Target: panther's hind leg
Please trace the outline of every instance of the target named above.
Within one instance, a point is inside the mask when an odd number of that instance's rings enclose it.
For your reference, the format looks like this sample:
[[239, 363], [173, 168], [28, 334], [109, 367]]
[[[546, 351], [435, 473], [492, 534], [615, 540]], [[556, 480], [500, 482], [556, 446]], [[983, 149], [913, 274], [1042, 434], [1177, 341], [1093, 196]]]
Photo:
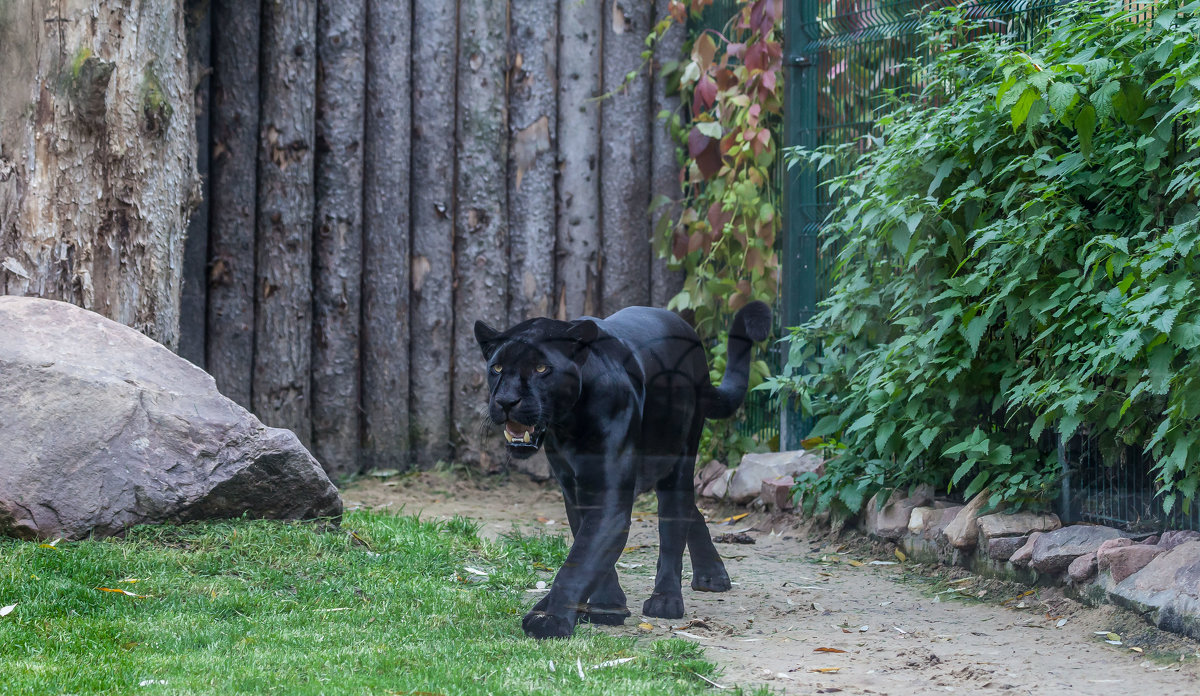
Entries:
[[584, 611], [580, 614], [580, 621], [603, 625], [623, 625], [625, 619], [632, 615], [627, 606], [626, 596], [620, 585], [615, 568], [608, 571], [598, 587], [592, 593], [586, 603]]
[[692, 464], [686, 458], [680, 457], [670, 472], [656, 484], [659, 520], [659, 556], [653, 594], [643, 605], [643, 615], [666, 618], [682, 618], [684, 611], [681, 588], [682, 568], [682, 557], [689, 538], [689, 530], [693, 524], [694, 494], [692, 487]]
[[693, 522], [689, 529], [687, 542], [691, 558], [693, 574], [691, 586], [696, 591], [721, 592], [731, 590], [731, 582], [721, 558], [712, 541], [710, 533], [702, 515], [692, 502]]

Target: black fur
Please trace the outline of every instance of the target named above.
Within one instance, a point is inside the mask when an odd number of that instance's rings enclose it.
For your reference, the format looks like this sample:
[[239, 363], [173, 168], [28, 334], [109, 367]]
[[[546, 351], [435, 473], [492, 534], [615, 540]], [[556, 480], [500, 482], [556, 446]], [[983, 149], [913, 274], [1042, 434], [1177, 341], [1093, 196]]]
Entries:
[[694, 330], [673, 312], [633, 306], [602, 320], [588, 317], [569, 322], [533, 318], [502, 333], [478, 321], [474, 332], [488, 362], [489, 417], [512, 436], [507, 448], [515, 458], [529, 457], [544, 444], [553, 472], [562, 489], [574, 540], [566, 562], [557, 574], [551, 591], [525, 616], [522, 626], [528, 635], [539, 638], [570, 636], [577, 621], [620, 625], [630, 614], [614, 568], [628, 537], [633, 501], [637, 494], [654, 487], [659, 500], [660, 552], [654, 591], [643, 607], [644, 615], [678, 619], [684, 612], [681, 589], [682, 555], [686, 546], [692, 557], [694, 590], [727, 591], [731, 583], [693, 498], [694, 466], [704, 419], [731, 417], [745, 397], [753, 342], [764, 340], [770, 329], [770, 309], [756, 301], [737, 312], [730, 332], [726, 370], [720, 387], [710, 384], [704, 350]]

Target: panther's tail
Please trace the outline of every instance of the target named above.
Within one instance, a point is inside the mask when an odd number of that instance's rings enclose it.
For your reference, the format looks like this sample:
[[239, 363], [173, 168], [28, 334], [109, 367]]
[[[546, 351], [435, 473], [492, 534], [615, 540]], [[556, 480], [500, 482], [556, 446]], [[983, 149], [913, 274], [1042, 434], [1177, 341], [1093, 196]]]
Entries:
[[753, 343], [767, 339], [771, 325], [771, 309], [762, 301], [755, 301], [748, 304], [736, 313], [729, 333], [726, 366], [723, 378], [719, 386], [703, 385], [704, 417], [718, 419], [731, 417], [741, 404], [747, 391], [750, 371], [750, 360]]

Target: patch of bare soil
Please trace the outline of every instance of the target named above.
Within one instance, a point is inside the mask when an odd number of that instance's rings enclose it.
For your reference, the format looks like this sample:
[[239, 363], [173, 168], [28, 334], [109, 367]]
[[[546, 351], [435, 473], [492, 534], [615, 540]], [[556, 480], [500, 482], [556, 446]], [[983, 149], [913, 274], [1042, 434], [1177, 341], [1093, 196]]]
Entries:
[[[762, 685], [782, 694], [836, 693], [905, 695], [938, 693], [1195, 695], [1200, 692], [1200, 643], [1155, 629], [1127, 611], [1109, 606], [1091, 608], [1066, 598], [1056, 589], [1037, 589], [978, 577], [956, 568], [929, 567], [902, 561], [887, 547], [807, 529], [793, 518], [756, 514], [730, 521], [731, 510], [708, 511], [713, 536], [730, 535], [719, 546], [735, 586], [727, 593], [702, 593], [683, 588], [687, 615], [676, 622], [640, 616], [641, 602], [651, 593], [657, 550], [657, 521], [652, 498], [638, 500], [628, 549], [618, 568], [634, 614], [624, 627], [579, 627], [655, 639], [672, 636], [697, 641], [723, 670], [718, 684], [752, 689]], [[558, 489], [519, 478], [466, 481], [429, 473], [382, 480], [366, 478], [342, 491], [348, 508], [363, 507], [433, 518], [470, 517], [483, 523], [482, 534], [492, 538], [512, 529], [568, 532]], [[1121, 645], [1105, 643], [1117, 634]]]

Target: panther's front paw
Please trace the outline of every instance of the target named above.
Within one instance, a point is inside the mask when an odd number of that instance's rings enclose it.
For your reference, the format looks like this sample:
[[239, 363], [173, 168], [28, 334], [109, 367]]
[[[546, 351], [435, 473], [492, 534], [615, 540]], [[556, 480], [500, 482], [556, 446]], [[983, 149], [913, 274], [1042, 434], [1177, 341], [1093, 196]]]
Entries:
[[728, 575], [724, 569], [719, 569], [715, 572], [705, 573], [697, 573], [693, 575], [691, 586], [695, 591], [716, 592], [724, 592], [731, 589], [731, 581]]
[[522, 628], [526, 635], [537, 639], [556, 638], [567, 638], [571, 636], [574, 628], [574, 622], [563, 617], [537, 610], [527, 613], [522, 622]]
[[588, 622], [599, 625], [612, 625], [617, 626], [624, 625], [625, 619], [632, 615], [625, 605], [609, 605], [587, 604], [585, 610], [580, 613], [579, 621]]
[[646, 600], [643, 607], [643, 615], [647, 616], [674, 619], [684, 617], [684, 605], [681, 595], [668, 595], [656, 593]]

